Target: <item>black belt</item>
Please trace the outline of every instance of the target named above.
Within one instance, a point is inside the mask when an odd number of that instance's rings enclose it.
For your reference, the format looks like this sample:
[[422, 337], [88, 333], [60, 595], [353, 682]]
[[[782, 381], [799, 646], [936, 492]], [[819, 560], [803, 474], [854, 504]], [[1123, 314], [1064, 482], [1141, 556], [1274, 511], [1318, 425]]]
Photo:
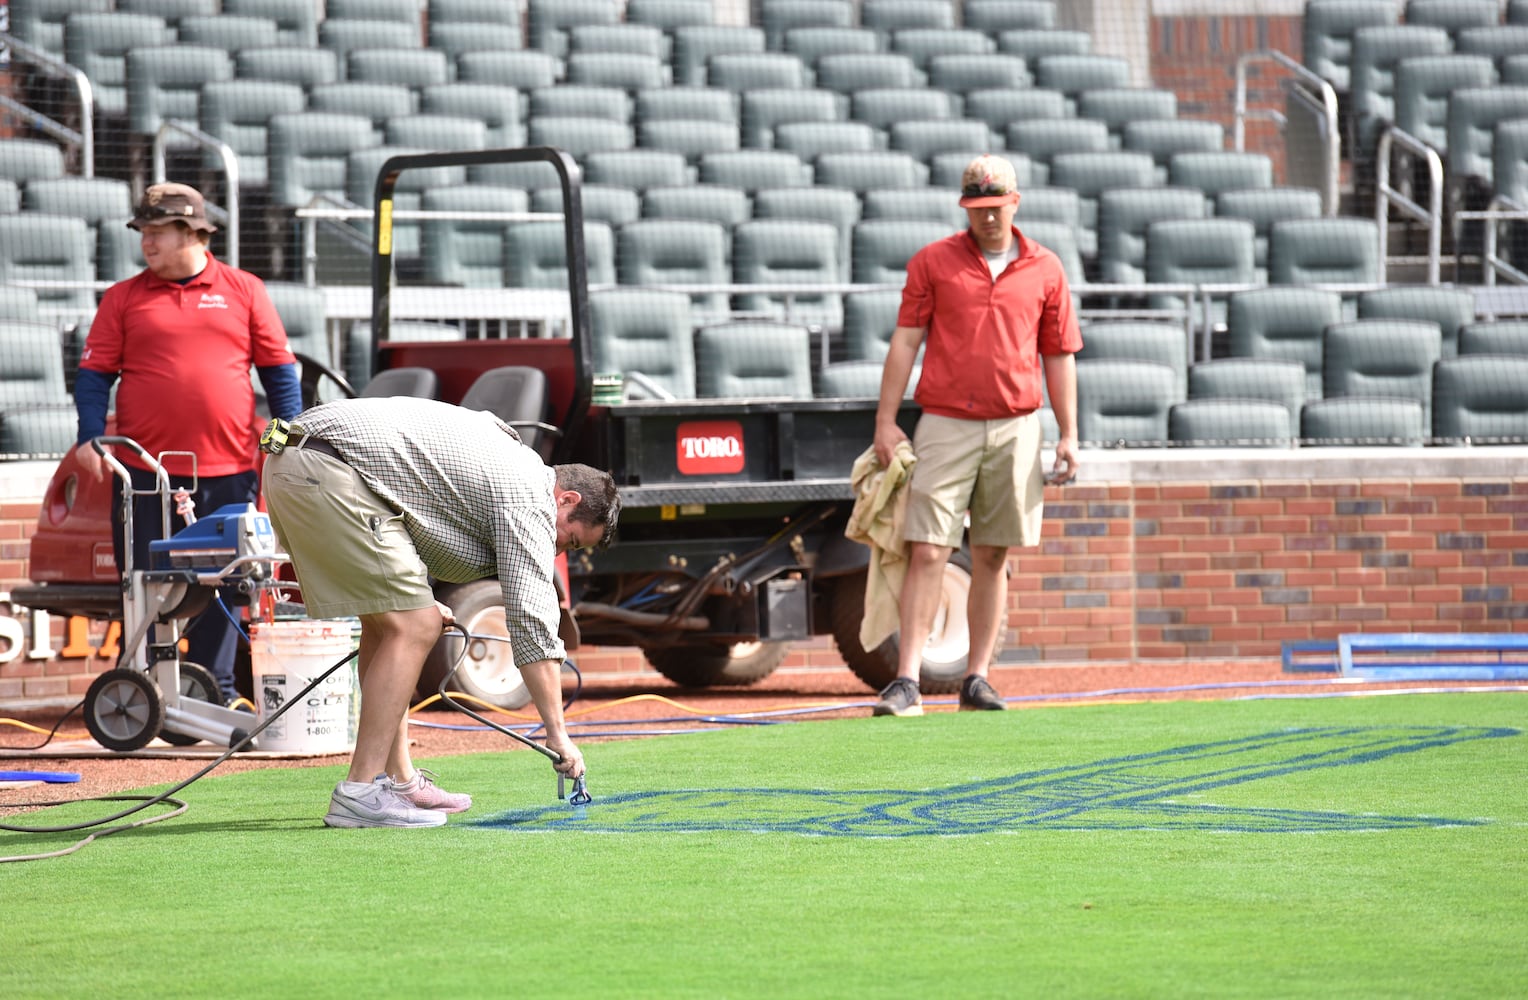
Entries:
[[287, 447], [297, 447], [329, 456], [340, 461], [344, 461], [342, 457], [334, 447], [326, 441], [313, 435], [292, 433], [289, 437], [287, 443]]

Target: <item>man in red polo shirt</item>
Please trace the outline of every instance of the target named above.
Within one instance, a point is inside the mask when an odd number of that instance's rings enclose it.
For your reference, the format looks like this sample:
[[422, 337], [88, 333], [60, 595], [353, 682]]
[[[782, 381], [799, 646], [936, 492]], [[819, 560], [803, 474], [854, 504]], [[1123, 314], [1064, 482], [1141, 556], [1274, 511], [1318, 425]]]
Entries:
[[[255, 399], [249, 368], [256, 366], [273, 415], [289, 419], [301, 411], [300, 386], [284, 329], [260, 278], [215, 260], [207, 247], [215, 227], [208, 221], [202, 195], [182, 183], [151, 185], [128, 226], [139, 231], [147, 269], [105, 291], [84, 346], [74, 392], [79, 422], [76, 454], [87, 473], [100, 477], [107, 471], [89, 441], [104, 433], [112, 386], [117, 380], [116, 433], [134, 439], [153, 457], [172, 450], [196, 455], [167, 455], [163, 461], [174, 485], [189, 484], [194, 472], [198, 488], [190, 495], [198, 515], [227, 504], [257, 501]], [[188, 625], [188, 660], [212, 671], [226, 700], [235, 697], [234, 668], [238, 631], [228, 612], [214, 604]], [[149, 542], [162, 536], [160, 499], [139, 495], [134, 506], [133, 566], [148, 569]], [[120, 450], [116, 457], [130, 469], [134, 491], [153, 491], [155, 478], [133, 455]], [[114, 479], [114, 547], [119, 571], [123, 565], [121, 482]], [[186, 525], [179, 515], [172, 518], [171, 533]]]
[[904, 537], [908, 543], [907, 570], [899, 601], [899, 671], [874, 708], [875, 715], [921, 715], [919, 677], [923, 650], [938, 612], [946, 561], [961, 544], [967, 513], [973, 566], [967, 609], [970, 633], [968, 672], [960, 688], [960, 709], [1002, 710], [1007, 706], [986, 679], [1007, 605], [1006, 561], [1010, 547], [1039, 544], [1043, 506], [1040, 411], [1046, 388], [1060, 432], [1051, 482], [1071, 481], [1078, 468], [1074, 353], [1083, 346], [1065, 273], [1055, 254], [1024, 236], [1012, 223], [1020, 199], [1012, 164], [991, 154], [974, 159], [963, 172], [961, 206], [967, 210], [969, 229], [924, 247], [909, 262], [900, 311], [883, 372], [873, 446], [884, 467], [906, 436], [895, 422], [919, 349], [925, 350], [915, 398], [923, 410], [912, 441], [916, 460], [908, 487]]

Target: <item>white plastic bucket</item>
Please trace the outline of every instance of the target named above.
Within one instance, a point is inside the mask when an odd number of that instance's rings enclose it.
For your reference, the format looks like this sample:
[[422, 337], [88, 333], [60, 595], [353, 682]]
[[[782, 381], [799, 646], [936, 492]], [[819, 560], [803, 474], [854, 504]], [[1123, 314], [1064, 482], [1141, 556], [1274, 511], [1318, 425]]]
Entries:
[[[352, 623], [333, 621], [281, 621], [251, 625], [251, 669], [260, 721], [272, 716], [311, 683], [355, 648]], [[258, 749], [319, 753], [347, 753], [354, 750], [359, 694], [355, 662], [351, 659], [306, 695], [301, 704], [294, 705], [257, 736]]]

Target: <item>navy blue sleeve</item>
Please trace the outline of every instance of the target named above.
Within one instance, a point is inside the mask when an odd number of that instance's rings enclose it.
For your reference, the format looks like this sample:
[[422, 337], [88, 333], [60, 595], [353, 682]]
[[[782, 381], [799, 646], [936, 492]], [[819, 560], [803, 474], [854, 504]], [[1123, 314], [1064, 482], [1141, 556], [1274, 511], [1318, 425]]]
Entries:
[[258, 367], [257, 372], [265, 392], [271, 414], [275, 417], [290, 420], [302, 411], [300, 383], [295, 362], [281, 365]]
[[78, 419], [78, 428], [76, 446], [87, 443], [92, 439], [105, 434], [111, 387], [116, 379], [116, 375], [82, 368], [75, 375], [74, 396]]

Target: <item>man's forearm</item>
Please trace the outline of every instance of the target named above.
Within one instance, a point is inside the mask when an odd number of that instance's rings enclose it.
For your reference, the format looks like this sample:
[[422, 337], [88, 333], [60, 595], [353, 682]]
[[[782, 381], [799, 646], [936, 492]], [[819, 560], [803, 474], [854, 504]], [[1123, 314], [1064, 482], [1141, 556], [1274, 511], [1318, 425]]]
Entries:
[[560, 739], [566, 736], [561, 694], [561, 662], [554, 660], [541, 660], [521, 667], [520, 671], [542, 721], [548, 737], [552, 739]]

